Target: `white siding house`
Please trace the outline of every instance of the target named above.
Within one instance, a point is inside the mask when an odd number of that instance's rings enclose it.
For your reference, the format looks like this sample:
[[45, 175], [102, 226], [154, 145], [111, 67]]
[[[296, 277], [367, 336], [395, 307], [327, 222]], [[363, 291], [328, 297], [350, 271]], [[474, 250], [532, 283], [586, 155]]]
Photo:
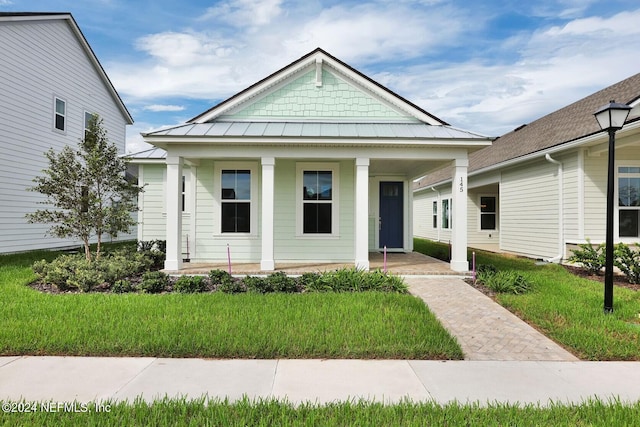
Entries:
[[[134, 156], [134, 162], [139, 164], [140, 178], [146, 189], [140, 199], [139, 238], [146, 239], [167, 236], [167, 270], [180, 270], [184, 257], [196, 262], [219, 262], [227, 259], [227, 246], [231, 248], [235, 260], [259, 263], [264, 271], [274, 270], [279, 262], [351, 262], [359, 268], [369, 269], [369, 250], [412, 251], [412, 186], [414, 179], [435, 168], [453, 164], [460, 179], [466, 182], [467, 154], [490, 144], [486, 137], [451, 127], [441, 120], [380, 85], [321, 49], [317, 49], [182, 125], [144, 134], [144, 140], [158, 148]], [[452, 269], [467, 271], [466, 233], [453, 238]], [[453, 196], [456, 203], [464, 204], [465, 190]], [[460, 217], [458, 224], [466, 224], [466, 219]]]
[[79, 243], [45, 236], [48, 226], [41, 224], [28, 224], [24, 215], [41, 207], [38, 203], [43, 200], [40, 194], [25, 190], [34, 184], [33, 179], [49, 166], [44, 153], [51, 148], [58, 150], [67, 145], [75, 146], [84, 135], [86, 114], [97, 114], [102, 118], [110, 140], [124, 153], [126, 125], [134, 122], [74, 20], [70, 14], [0, 13], [0, 92], [2, 99], [0, 103], [0, 253], [13, 252], [44, 248], [54, 248]]
[[[570, 256], [571, 247], [588, 241], [604, 244], [605, 232], [608, 144], [608, 133], [600, 129], [593, 113], [611, 100], [628, 104], [632, 109], [625, 125], [616, 135], [615, 168], [615, 216], [614, 233], [616, 242], [637, 243], [640, 239], [640, 73], [499, 137], [491, 146], [470, 154], [468, 180], [468, 243], [471, 247], [508, 252], [551, 261], [560, 261]], [[447, 242], [449, 236], [439, 223], [436, 228], [431, 222], [423, 222], [435, 203], [441, 216], [443, 196], [451, 193], [452, 171], [445, 168], [422, 177], [414, 186], [414, 236]]]

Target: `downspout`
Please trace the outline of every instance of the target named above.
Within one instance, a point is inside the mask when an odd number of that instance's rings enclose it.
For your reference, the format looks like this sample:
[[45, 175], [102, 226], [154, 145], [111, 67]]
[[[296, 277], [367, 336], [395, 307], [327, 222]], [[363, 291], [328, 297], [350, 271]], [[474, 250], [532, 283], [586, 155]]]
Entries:
[[[437, 193], [437, 204], [436, 211], [437, 213], [439, 208], [440, 210], [441, 203], [440, 199], [441, 195], [440, 191], [435, 189], [432, 185], [431, 190]], [[440, 226], [441, 220], [440, 222], [440, 218], [438, 215], [437, 228], [436, 226], [437, 234], [437, 241], [440, 242], [440, 230], [441, 230]]]
[[557, 256], [550, 258], [545, 261], [550, 262], [560, 262], [564, 257], [564, 251], [565, 247], [564, 238], [564, 222], [563, 218], [564, 214], [563, 209], [563, 163], [554, 159], [547, 153], [544, 158], [549, 162], [558, 165], [558, 203], [559, 217], [558, 221], [559, 227], [559, 237], [558, 235], [559, 243], [559, 251]]

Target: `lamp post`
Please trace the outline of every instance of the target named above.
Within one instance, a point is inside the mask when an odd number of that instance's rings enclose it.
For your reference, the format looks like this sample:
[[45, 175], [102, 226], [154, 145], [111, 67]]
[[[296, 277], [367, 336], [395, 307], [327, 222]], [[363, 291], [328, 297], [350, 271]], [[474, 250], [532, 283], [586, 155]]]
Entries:
[[604, 300], [604, 313], [613, 313], [613, 235], [614, 193], [615, 188], [614, 183], [615, 176], [614, 172], [615, 164], [615, 135], [616, 131], [622, 128], [632, 108], [625, 104], [617, 103], [612, 99], [609, 104], [605, 105], [597, 110], [594, 114], [602, 130], [607, 130], [609, 135], [608, 156], [607, 202], [606, 205], [606, 232]]

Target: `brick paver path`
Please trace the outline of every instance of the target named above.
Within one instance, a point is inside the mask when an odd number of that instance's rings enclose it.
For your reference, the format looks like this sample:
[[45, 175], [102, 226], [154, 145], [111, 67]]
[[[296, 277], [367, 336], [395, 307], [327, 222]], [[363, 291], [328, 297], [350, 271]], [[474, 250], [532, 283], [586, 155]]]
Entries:
[[485, 295], [458, 278], [424, 278], [405, 276], [410, 288], [411, 293], [423, 299], [429, 308], [452, 335], [456, 337], [465, 354], [465, 360], [476, 360], [513, 361], [524, 360], [547, 361], [574, 361], [579, 360], [570, 353]]

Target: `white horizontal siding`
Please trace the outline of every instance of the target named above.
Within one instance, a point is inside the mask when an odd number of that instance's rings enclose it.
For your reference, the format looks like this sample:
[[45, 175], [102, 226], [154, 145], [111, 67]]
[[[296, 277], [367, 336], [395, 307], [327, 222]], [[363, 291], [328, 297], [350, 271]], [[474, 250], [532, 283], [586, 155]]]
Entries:
[[[0, 77], [0, 91], [2, 98], [0, 105], [0, 183], [0, 252], [8, 252], [57, 247], [79, 244], [79, 241], [55, 239], [44, 235], [50, 226], [39, 224], [28, 224], [24, 214], [46, 206], [37, 203], [45, 200], [39, 193], [25, 191], [33, 185], [33, 179], [49, 166], [44, 154], [50, 147], [57, 151], [65, 145], [76, 146], [84, 132], [84, 111], [96, 112], [103, 118], [108, 137], [124, 154], [126, 121], [113, 98], [66, 22], [58, 20], [31, 22], [0, 22]], [[64, 134], [53, 130], [53, 105], [54, 95], [66, 100], [66, 122], [67, 130]]]
[[500, 229], [501, 249], [537, 257], [552, 257], [557, 255], [558, 249], [559, 223], [557, 166], [548, 162], [541, 160], [507, 170], [502, 173], [500, 192]]

